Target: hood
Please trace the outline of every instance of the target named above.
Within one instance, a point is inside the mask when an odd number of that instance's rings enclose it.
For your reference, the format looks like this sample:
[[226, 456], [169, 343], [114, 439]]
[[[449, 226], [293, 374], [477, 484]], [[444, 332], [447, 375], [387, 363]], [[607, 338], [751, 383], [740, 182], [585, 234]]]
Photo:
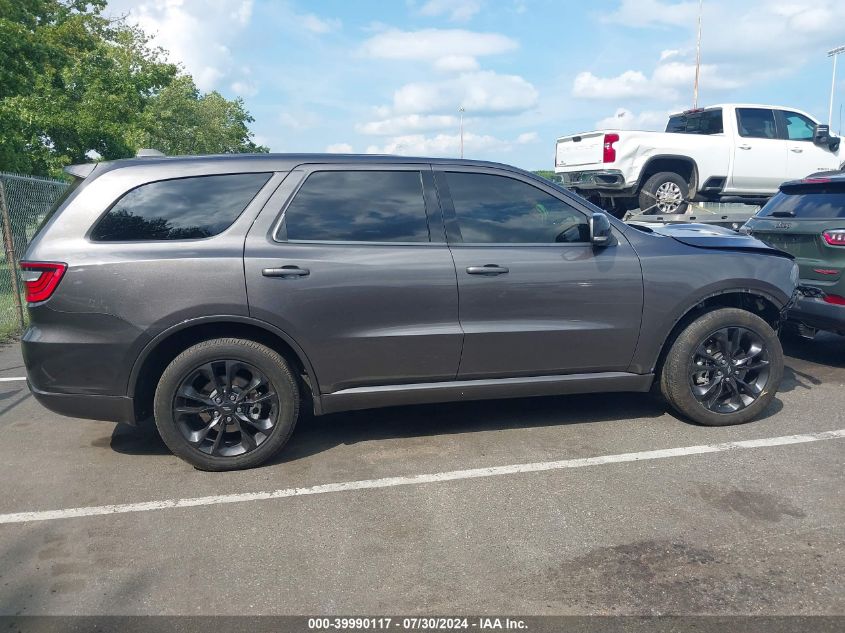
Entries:
[[793, 259], [792, 255], [774, 248], [755, 238], [718, 225], [710, 225], [694, 223], [666, 224], [639, 222], [631, 222], [630, 225], [636, 229], [669, 237], [689, 246], [707, 249], [738, 251], [751, 251]]

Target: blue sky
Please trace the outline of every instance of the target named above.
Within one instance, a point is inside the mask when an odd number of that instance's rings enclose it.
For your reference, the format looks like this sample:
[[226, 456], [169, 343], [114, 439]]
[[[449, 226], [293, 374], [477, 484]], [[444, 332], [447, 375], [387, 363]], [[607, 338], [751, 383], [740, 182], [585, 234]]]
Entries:
[[[382, 152], [431, 156], [458, 155], [458, 107], [465, 108], [465, 156], [515, 164], [528, 169], [551, 169], [555, 137], [599, 127], [662, 129], [668, 112], [691, 107], [697, 1], [625, 0], [331, 0], [111, 0], [110, 9], [139, 24], [208, 90], [216, 89], [228, 97], [242, 96], [254, 117], [257, 140], [277, 152], [324, 151]], [[789, 105], [827, 119], [832, 63], [824, 51], [845, 43], [845, 2], [814, 0], [704, 0], [701, 105], [733, 101]], [[845, 55], [841, 56], [833, 128], [838, 127], [840, 105], [845, 101]]]

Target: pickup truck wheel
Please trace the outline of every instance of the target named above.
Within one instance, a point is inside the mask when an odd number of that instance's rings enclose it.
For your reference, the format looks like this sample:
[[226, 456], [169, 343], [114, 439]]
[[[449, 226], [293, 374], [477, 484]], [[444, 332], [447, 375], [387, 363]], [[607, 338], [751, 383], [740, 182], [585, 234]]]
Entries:
[[724, 308], [707, 313], [690, 323], [675, 340], [666, 358], [660, 378], [661, 391], [671, 406], [682, 415], [695, 422], [709, 426], [720, 426], [745, 423], [756, 417], [767, 407], [774, 397], [783, 375], [783, 352], [777, 335], [768, 323], [753, 313], [735, 308]]
[[648, 178], [641, 189], [639, 196], [639, 204], [642, 212], [648, 214], [684, 214], [688, 208], [689, 186], [685, 179], [675, 172], [660, 172]]
[[259, 465], [277, 453], [289, 439], [298, 417], [300, 397], [296, 381], [284, 359], [275, 351], [254, 341], [244, 339], [229, 338], [204, 341], [185, 350], [170, 363], [161, 376], [154, 398], [154, 409], [156, 425], [163, 440], [171, 451], [200, 470], [221, 471], [249, 468]]

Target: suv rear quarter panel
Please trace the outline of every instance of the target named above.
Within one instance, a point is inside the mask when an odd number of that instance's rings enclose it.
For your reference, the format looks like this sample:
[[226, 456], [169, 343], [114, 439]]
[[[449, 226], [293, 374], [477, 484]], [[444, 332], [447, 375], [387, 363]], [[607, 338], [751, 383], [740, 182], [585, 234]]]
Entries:
[[273, 172], [267, 166], [245, 163], [235, 165], [198, 161], [176, 166], [136, 165], [109, 171], [85, 184], [30, 245], [26, 260], [67, 262], [68, 268], [54, 295], [46, 302], [30, 305], [31, 326], [24, 336], [27, 366], [38, 369], [29, 375], [34, 388], [48, 392], [118, 395], [126, 394], [130, 370], [144, 346], [160, 333], [184, 321], [213, 314], [248, 316], [243, 267], [243, 238], [259, 210], [281, 180], [283, 174], [275, 174], [230, 227], [220, 234], [207, 239], [133, 242], [93, 242], [86, 235], [106, 209], [126, 191], [147, 182], [188, 176], [260, 171]]

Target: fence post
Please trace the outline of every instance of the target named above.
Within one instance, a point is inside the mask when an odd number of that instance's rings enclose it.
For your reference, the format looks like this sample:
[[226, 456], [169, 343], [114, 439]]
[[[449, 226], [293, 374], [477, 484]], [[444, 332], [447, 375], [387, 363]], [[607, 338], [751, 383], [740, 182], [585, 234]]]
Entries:
[[2, 214], [2, 220], [6, 258], [12, 285], [15, 302], [17, 310], [20, 327], [23, 328], [25, 324], [24, 312], [20, 294], [20, 290], [17, 271], [17, 263], [14, 248], [14, 244], [4, 182], [0, 178], [0, 214]]

